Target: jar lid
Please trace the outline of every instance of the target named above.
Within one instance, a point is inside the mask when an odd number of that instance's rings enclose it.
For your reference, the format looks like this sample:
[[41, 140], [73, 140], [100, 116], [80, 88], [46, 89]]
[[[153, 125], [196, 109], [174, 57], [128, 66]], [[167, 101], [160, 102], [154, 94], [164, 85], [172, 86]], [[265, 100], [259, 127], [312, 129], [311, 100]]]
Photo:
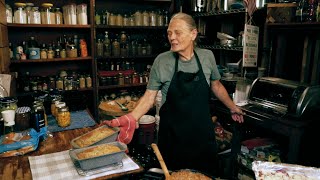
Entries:
[[44, 3], [43, 2], [42, 7], [52, 7], [54, 5], [51, 3]]
[[18, 107], [16, 111], [17, 114], [21, 114], [26, 113], [31, 111], [31, 108], [27, 106], [22, 106], [24, 107]]
[[15, 6], [20, 7], [25, 7], [26, 5], [26, 3], [16, 2], [15, 4], [14, 2]]
[[64, 106], [60, 108], [59, 107], [58, 112], [68, 112], [69, 110], [70, 109], [66, 106]]
[[139, 124], [151, 124], [155, 122], [155, 117], [150, 115], [143, 115], [139, 120]]
[[66, 106], [66, 103], [64, 102], [60, 102], [56, 104], [56, 107], [59, 108]]
[[0, 103], [16, 103], [17, 101], [18, 100], [13, 97], [2, 97], [4, 98], [0, 98]]

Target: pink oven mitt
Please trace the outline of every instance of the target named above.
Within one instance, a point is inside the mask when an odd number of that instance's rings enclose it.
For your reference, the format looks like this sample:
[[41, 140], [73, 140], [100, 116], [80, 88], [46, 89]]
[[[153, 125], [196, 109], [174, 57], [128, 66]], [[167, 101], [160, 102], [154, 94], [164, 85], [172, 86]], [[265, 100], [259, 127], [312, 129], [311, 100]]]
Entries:
[[135, 129], [136, 129], [136, 121], [134, 117], [130, 113], [117, 118], [116, 118], [112, 120], [108, 120], [102, 121], [102, 124], [105, 124], [112, 127], [118, 127], [120, 128], [120, 132], [117, 138], [117, 141], [122, 142], [126, 144], [129, 144], [131, 141], [133, 137]]

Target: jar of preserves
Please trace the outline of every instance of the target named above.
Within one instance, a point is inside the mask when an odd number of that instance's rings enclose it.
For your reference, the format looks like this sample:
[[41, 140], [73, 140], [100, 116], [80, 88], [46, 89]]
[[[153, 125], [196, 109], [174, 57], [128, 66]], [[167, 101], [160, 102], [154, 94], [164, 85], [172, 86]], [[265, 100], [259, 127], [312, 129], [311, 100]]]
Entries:
[[70, 109], [66, 106], [62, 107], [58, 109], [57, 121], [59, 126], [62, 127], [66, 127], [70, 125], [71, 123], [71, 118], [69, 110]]
[[139, 76], [137, 72], [134, 72], [132, 76], [132, 83], [135, 84], [139, 84]]
[[30, 118], [31, 108], [26, 106], [21, 107], [17, 108], [15, 118], [15, 130], [20, 131], [26, 130], [26, 129], [30, 128]]
[[124, 84], [132, 84], [132, 81], [130, 80], [132, 80], [130, 76], [128, 75], [127, 74], [124, 78]]
[[61, 97], [57, 97], [53, 99], [52, 100], [51, 107], [50, 108], [52, 116], [54, 116], [55, 118], [56, 114], [56, 108], [57, 104], [61, 101]]
[[41, 23], [44, 24], [56, 24], [55, 14], [52, 9], [53, 5], [52, 3], [44, 3], [42, 4], [41, 19]]
[[58, 112], [59, 108], [65, 107], [66, 105], [66, 103], [61, 101], [57, 102], [55, 104], [54, 114], [56, 118], [57, 121]]
[[14, 23], [26, 24], [27, 22], [27, 17], [25, 7], [26, 7], [26, 3], [22, 3], [18, 2], [16, 3], [15, 4], [14, 19]]

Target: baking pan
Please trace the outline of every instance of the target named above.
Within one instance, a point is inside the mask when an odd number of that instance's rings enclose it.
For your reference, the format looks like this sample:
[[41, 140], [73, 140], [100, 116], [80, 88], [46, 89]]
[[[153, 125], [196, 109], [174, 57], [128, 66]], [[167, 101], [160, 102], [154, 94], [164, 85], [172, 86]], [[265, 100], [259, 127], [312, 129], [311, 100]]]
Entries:
[[87, 146], [84, 146], [87, 147], [93, 145], [95, 145], [107, 143], [116, 141], [116, 139], [120, 130], [118, 127], [110, 127], [106, 125], [102, 125], [104, 126], [101, 126], [95, 129], [76, 138], [75, 138], [70, 142], [73, 148], [85, 148], [83, 147], [81, 147], [75, 143], [77, 139], [81, 138], [81, 137], [86, 135], [92, 133], [92, 132], [102, 128], [107, 128], [111, 129], [115, 131], [114, 133], [101, 140]]
[[79, 167], [84, 170], [89, 170], [105, 166], [109, 166], [109, 165], [121, 163], [123, 158], [125, 154], [126, 148], [127, 150], [127, 145], [123, 143], [119, 142], [113, 142], [109, 143], [105, 143], [107, 144], [114, 145], [119, 147], [121, 151], [92, 158], [84, 159], [79, 159], [77, 156], [77, 154], [85, 150], [103, 145], [101, 144], [83, 148], [69, 150], [69, 154], [76, 167], [78, 166]]

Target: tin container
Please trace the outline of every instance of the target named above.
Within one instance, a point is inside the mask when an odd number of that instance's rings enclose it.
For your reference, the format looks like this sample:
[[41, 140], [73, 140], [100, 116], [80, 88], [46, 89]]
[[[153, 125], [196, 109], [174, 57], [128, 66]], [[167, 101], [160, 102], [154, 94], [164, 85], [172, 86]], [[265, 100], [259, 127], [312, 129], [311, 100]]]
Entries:
[[114, 145], [120, 148], [121, 151], [104, 155], [92, 158], [84, 159], [80, 160], [77, 156], [77, 154], [91, 148], [94, 148], [100, 146], [102, 145], [97, 145], [79, 149], [73, 149], [69, 151], [69, 154], [71, 158], [75, 165], [80, 167], [83, 170], [87, 170], [94, 169], [100, 167], [121, 163], [127, 149], [127, 145], [123, 143], [119, 142], [112, 142], [106, 144]]

